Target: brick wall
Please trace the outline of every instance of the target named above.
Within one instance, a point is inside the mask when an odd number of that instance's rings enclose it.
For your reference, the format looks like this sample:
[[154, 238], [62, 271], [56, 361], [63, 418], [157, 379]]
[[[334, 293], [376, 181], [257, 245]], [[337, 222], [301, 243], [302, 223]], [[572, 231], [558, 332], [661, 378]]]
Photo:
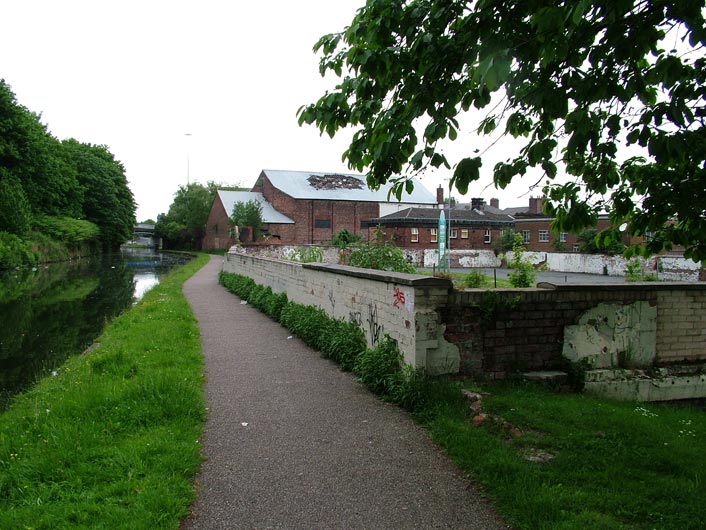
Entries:
[[234, 241], [230, 234], [230, 221], [223, 205], [218, 195], [216, 195], [206, 223], [206, 232], [202, 242], [202, 248], [207, 249], [226, 249], [233, 245]]
[[445, 341], [438, 309], [446, 302], [451, 283], [443, 279], [377, 271], [337, 265], [295, 263], [255, 257], [241, 254], [228, 253], [222, 270], [251, 277], [256, 283], [271, 287], [274, 292], [286, 292], [289, 300], [302, 304], [319, 306], [332, 317], [357, 321], [365, 332], [369, 345], [374, 346], [387, 334], [396, 340], [406, 362], [414, 366], [424, 367], [432, 373], [454, 373], [458, 371], [458, 349]]
[[658, 356], [661, 361], [666, 363], [687, 361], [706, 360], [706, 289], [689, 289], [687, 290], [661, 290], [657, 292], [657, 334], [656, 347]]
[[385, 333], [397, 340], [406, 362], [439, 373], [459, 372], [470, 375], [501, 379], [514, 372], [566, 368], [563, 357], [565, 328], [577, 325], [586, 312], [605, 305], [619, 307], [630, 306], [639, 302], [656, 309], [656, 332], [650, 340], [655, 346], [654, 364], [658, 366], [706, 361], [706, 283], [690, 283], [578, 284], [544, 285], [542, 289], [450, 290], [450, 281], [436, 278], [368, 270], [332, 264], [302, 264], [228, 253], [223, 270], [245, 275], [277, 292], [286, 292], [290, 300], [303, 304], [319, 306], [334, 317], [358, 321], [365, 331], [370, 345], [375, 344]]
[[706, 284], [662, 283], [616, 285], [562, 285], [549, 289], [500, 289], [491, 294], [482, 290], [453, 291], [442, 312], [442, 320], [446, 325], [445, 338], [459, 347], [461, 373], [499, 379], [518, 371], [557, 369], [566, 366], [562, 355], [565, 327], [575, 325], [585, 312], [601, 304], [628, 305], [641, 300], [657, 308], [656, 364], [661, 366], [679, 362], [692, 362], [706, 360]]

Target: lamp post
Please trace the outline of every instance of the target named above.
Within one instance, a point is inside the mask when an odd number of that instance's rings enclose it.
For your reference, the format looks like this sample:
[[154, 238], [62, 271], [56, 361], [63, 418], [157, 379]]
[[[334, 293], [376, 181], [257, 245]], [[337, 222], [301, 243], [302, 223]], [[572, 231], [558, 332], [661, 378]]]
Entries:
[[446, 248], [447, 254], [447, 266], [448, 272], [451, 272], [451, 229], [451, 199], [452, 201], [451, 192], [452, 192], [451, 179], [444, 179], [449, 181], [449, 188], [448, 207], [447, 224], [448, 222], [447, 237], [447, 243]]
[[187, 173], [187, 188], [190, 182], [190, 167], [189, 146], [189, 140], [192, 135], [191, 133], [185, 133], [184, 135], [186, 138], [186, 151]]

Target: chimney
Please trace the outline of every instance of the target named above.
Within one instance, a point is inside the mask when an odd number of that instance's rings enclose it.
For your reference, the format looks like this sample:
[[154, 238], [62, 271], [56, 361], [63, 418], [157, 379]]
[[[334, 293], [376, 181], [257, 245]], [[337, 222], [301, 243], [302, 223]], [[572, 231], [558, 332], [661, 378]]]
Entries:
[[494, 208], [499, 209], [499, 199], [495, 198], [491, 198], [490, 202], [490, 206]]
[[480, 198], [472, 198], [471, 201], [471, 205], [472, 209], [482, 211], [485, 203], [484, 199]]
[[444, 191], [441, 185], [437, 189], [437, 202], [440, 206], [444, 204]]
[[529, 202], [529, 214], [543, 214], [543, 205], [544, 197], [530, 197]]

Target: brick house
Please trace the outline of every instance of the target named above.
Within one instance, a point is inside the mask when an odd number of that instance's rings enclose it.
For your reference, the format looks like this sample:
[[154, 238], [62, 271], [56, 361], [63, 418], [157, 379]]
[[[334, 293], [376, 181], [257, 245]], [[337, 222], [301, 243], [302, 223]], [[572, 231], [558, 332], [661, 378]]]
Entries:
[[[500, 238], [502, 231], [513, 226], [514, 219], [507, 214], [486, 212], [475, 203], [476, 208], [465, 205], [455, 205], [444, 213], [449, 224], [449, 232], [450, 248], [454, 250], [469, 249], [491, 249], [493, 242]], [[436, 248], [438, 241], [438, 224], [441, 210], [437, 209], [409, 208], [408, 209], [370, 220], [368, 224], [371, 232], [379, 226], [383, 229], [386, 239], [394, 241], [397, 246], [408, 248]]]
[[[203, 239], [202, 249], [217, 249], [230, 248], [237, 240], [236, 233], [229, 218], [236, 203], [254, 201], [258, 202], [262, 207], [263, 229], [271, 225], [284, 226], [293, 224], [294, 220], [275, 210], [265, 198], [262, 193], [252, 192], [217, 190], [206, 224], [206, 234]], [[245, 228], [240, 238], [246, 240], [251, 238]]]
[[284, 244], [321, 244], [332, 240], [334, 235], [344, 229], [353, 234], [368, 237], [368, 220], [410, 207], [425, 208], [437, 208], [437, 198], [416, 180], [413, 192], [404, 196], [400, 202], [388, 200], [389, 186], [370, 191], [363, 175], [279, 170], [263, 170], [250, 192], [218, 192], [209, 215], [203, 245], [204, 249], [227, 248], [235, 242], [228, 219], [234, 204], [239, 201], [247, 202], [246, 195], [238, 197], [227, 193], [249, 193], [250, 198], [258, 201], [263, 207], [263, 239]]

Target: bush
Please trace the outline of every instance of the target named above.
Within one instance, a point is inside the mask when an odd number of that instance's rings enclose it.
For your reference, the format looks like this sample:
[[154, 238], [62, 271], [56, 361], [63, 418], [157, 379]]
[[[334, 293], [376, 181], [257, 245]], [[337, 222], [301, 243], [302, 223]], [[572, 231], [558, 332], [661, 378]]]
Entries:
[[341, 229], [338, 233], [333, 236], [332, 245], [336, 246], [343, 250], [351, 245], [362, 241], [362, 236], [353, 234], [345, 229]]
[[521, 288], [534, 286], [536, 277], [536, 273], [531, 263], [527, 260], [523, 259], [523, 255], [525, 250], [522, 235], [518, 233], [515, 236], [515, 242], [513, 246], [513, 258], [507, 266], [513, 270], [507, 276], [513, 287]]
[[18, 267], [35, 265], [37, 262], [37, 256], [33, 251], [30, 244], [14, 234], [0, 231], [0, 269], [6, 269]]
[[384, 397], [390, 397], [396, 384], [400, 381], [399, 374], [401, 370], [402, 356], [395, 341], [386, 334], [383, 339], [375, 348], [366, 350], [358, 356], [354, 367], [354, 371], [365, 385], [372, 391]]
[[379, 228], [375, 234], [375, 239], [370, 242], [366, 245], [355, 249], [350, 253], [349, 262], [351, 266], [379, 270], [406, 273], [415, 273], [416, 269], [407, 261], [402, 250], [396, 247], [392, 244], [383, 242], [383, 233]]
[[14, 234], [0, 231], [0, 269], [6, 269], [18, 267], [35, 265], [37, 262], [37, 256], [33, 251], [30, 244]]
[[90, 221], [74, 219], [67, 217], [61, 217], [45, 216], [36, 216], [33, 223], [35, 229], [56, 239], [72, 245], [77, 245], [86, 242], [99, 240], [100, 230], [98, 226]]
[[285, 294], [273, 294], [270, 288], [255, 284], [250, 278], [222, 271], [218, 281], [228, 289], [274, 318], [308, 345], [320, 352], [322, 356], [338, 363], [343, 370], [352, 370], [368, 388], [382, 397], [411, 411], [417, 411], [431, 400], [436, 384], [421, 370], [416, 370], [410, 366], [403, 366], [403, 359], [395, 341], [387, 335], [374, 349], [367, 349], [364, 332], [357, 323], [329, 317], [322, 309], [311, 305], [307, 306], [288, 301]]
[[463, 284], [468, 288], [478, 288], [482, 286], [486, 278], [482, 274], [477, 271], [473, 271], [464, 277]]

